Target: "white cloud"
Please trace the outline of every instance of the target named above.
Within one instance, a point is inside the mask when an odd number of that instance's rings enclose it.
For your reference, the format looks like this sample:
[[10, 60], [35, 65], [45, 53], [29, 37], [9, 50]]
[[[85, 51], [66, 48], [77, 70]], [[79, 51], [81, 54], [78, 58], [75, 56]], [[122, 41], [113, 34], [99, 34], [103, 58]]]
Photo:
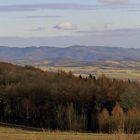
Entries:
[[72, 24], [71, 22], [65, 21], [66, 22], [62, 22], [58, 24], [55, 26], [54, 27], [54, 28], [62, 30], [75, 30], [76, 29], [76, 25]]
[[129, 0], [97, 0], [100, 2], [110, 4], [124, 4], [128, 3]]

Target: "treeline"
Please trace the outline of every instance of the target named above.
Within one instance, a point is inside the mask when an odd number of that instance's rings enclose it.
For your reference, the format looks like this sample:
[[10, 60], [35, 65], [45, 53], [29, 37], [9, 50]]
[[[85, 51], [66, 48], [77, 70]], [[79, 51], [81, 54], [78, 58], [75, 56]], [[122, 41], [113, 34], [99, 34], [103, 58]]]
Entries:
[[105, 132], [109, 133], [121, 131], [131, 133], [135, 133], [140, 132], [140, 83], [128, 80], [123, 80], [109, 79], [103, 75], [97, 78], [91, 74], [90, 76], [85, 78], [81, 76], [77, 77], [72, 74], [72, 72], [67, 73], [63, 71], [58, 71], [57, 73], [49, 72], [45, 72], [31, 66], [27, 66], [23, 67], [5, 63], [0, 62], [0, 121], [6, 123], [10, 123], [29, 126], [55, 130], [64, 130], [96, 132]]

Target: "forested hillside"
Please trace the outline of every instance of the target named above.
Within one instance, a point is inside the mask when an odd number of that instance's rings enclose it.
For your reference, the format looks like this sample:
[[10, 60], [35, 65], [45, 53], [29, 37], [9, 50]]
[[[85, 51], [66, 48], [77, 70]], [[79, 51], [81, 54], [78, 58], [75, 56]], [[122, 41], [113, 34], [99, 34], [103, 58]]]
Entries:
[[10, 123], [29, 126], [49, 129], [70, 130], [80, 131], [101, 132], [114, 132], [118, 131], [129, 132], [140, 132], [140, 108], [139, 110], [140, 102], [140, 83], [128, 80], [122, 80], [110, 79], [103, 75], [97, 78], [93, 75], [89, 75], [89, 77], [85, 78], [81, 76], [75, 77], [71, 72], [67, 73], [63, 71], [58, 71], [57, 73], [40, 71], [42, 70], [29, 66], [25, 66], [23, 67], [1, 62], [0, 63], [0, 122]]

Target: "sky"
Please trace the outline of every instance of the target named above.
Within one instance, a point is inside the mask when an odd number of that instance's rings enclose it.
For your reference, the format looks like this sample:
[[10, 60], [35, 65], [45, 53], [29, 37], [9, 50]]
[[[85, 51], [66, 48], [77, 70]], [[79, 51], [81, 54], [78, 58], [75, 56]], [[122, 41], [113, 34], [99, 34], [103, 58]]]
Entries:
[[67, 47], [73, 45], [89, 45], [96, 46], [94, 45], [102, 46], [119, 47], [140, 48], [140, 0], [0, 0], [0, 46], [20, 47], [37, 46], [46, 46]]

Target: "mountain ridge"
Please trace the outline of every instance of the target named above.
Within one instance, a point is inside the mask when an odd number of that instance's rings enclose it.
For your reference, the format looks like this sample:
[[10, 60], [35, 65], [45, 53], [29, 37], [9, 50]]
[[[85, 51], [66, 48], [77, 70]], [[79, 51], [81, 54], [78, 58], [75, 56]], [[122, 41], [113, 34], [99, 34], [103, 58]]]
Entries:
[[136, 48], [123, 48], [119, 47], [95, 46], [88, 46], [78, 45], [74, 45], [69, 47], [64, 48], [52, 47], [46, 46], [34, 47], [28, 47], [20, 48], [16, 47], [0, 46], [0, 59], [3, 60], [17, 60], [21, 59], [37, 60], [62, 58], [65, 59], [72, 59], [80, 61], [89, 61], [108, 60], [133, 60], [137, 61], [140, 60], [140, 49]]

